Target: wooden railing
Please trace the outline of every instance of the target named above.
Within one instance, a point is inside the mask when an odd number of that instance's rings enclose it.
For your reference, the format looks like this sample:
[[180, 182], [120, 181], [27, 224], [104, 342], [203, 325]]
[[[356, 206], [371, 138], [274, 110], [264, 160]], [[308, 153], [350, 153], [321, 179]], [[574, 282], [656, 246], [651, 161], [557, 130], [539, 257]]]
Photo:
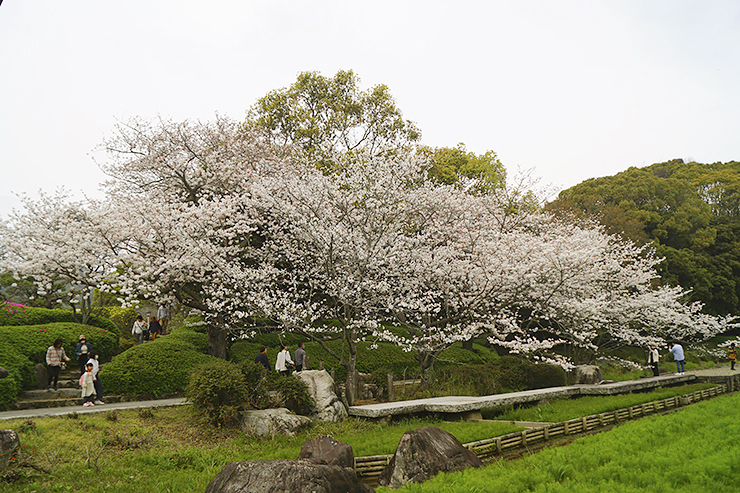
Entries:
[[[661, 411], [686, 405], [716, 396], [728, 392], [725, 383], [712, 388], [617, 410], [558, 423], [544, 425], [539, 428], [520, 431], [501, 436], [463, 444], [467, 448], [473, 452], [484, 462], [491, 461], [498, 455], [537, 443], [550, 441], [559, 437], [583, 433], [638, 418]], [[364, 481], [373, 480], [378, 477], [393, 457], [393, 454], [385, 455], [368, 456], [355, 458], [355, 470], [358, 476]]]

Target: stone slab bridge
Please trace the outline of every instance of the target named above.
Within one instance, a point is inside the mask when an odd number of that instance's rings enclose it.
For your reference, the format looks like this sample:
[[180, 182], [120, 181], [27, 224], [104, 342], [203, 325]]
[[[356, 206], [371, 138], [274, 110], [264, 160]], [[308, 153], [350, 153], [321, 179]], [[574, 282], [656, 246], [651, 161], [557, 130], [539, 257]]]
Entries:
[[472, 420], [481, 419], [481, 411], [494, 409], [513, 405], [536, 402], [546, 399], [592, 395], [612, 395], [652, 389], [659, 387], [699, 382], [726, 383], [730, 392], [740, 388], [740, 375], [714, 371], [719, 374], [711, 374], [697, 371], [681, 375], [671, 375], [643, 378], [637, 380], [590, 385], [577, 385], [539, 389], [478, 397], [470, 396], [449, 396], [355, 406], [349, 406], [348, 413], [352, 416], [375, 420], [389, 421], [392, 417], [397, 416], [431, 413], [438, 413], [451, 420]]

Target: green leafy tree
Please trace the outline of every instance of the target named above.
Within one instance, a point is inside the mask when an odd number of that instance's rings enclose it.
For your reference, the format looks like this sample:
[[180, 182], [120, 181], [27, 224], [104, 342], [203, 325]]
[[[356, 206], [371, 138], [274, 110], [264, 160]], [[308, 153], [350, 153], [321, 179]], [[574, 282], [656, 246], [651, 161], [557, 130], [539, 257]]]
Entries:
[[359, 78], [351, 71], [340, 71], [332, 78], [325, 77], [316, 72], [302, 72], [290, 87], [274, 90], [258, 100], [249, 112], [246, 126], [264, 131], [272, 143], [294, 150], [301, 156], [313, 160], [320, 169], [331, 170], [336, 155], [361, 151], [372, 156], [395, 151], [420, 139], [420, 132], [413, 122], [404, 119], [386, 85], [377, 85], [367, 90], [359, 89]]
[[740, 162], [702, 164], [678, 159], [642, 168], [631, 168], [613, 176], [587, 180], [560, 193], [558, 199], [547, 206], [549, 210], [585, 215], [597, 215], [610, 233], [619, 234], [640, 244], [653, 243], [657, 254], [665, 258], [659, 269], [663, 283], [692, 289], [692, 301], [702, 301], [709, 312], [723, 315], [740, 313], [740, 284], [736, 280], [740, 274]]
[[436, 148], [422, 147], [419, 152], [430, 160], [431, 166], [429, 173], [432, 178], [446, 184], [455, 184], [462, 178], [479, 179], [482, 187], [498, 188], [502, 187], [506, 179], [506, 170], [494, 151], [488, 151], [480, 155], [468, 151], [464, 143], [459, 143], [455, 148], [444, 147]]

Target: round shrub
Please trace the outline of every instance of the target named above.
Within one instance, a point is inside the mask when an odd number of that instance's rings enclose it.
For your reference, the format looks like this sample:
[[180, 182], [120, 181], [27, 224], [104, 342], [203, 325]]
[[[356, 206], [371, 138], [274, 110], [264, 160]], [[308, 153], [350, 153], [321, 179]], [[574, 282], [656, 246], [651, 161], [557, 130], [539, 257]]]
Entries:
[[282, 405], [296, 414], [305, 415], [309, 415], [315, 406], [314, 400], [306, 383], [300, 379], [290, 376], [286, 377], [278, 373], [270, 373], [267, 382], [268, 390], [277, 391], [280, 395], [282, 401]]
[[193, 346], [195, 350], [204, 354], [208, 354], [208, 338], [206, 334], [194, 331], [193, 329], [187, 327], [183, 327], [174, 330], [166, 336], [169, 339], [182, 341]]
[[187, 389], [186, 394], [193, 403], [195, 407], [203, 412], [211, 424], [218, 426], [230, 425], [238, 423], [238, 412], [247, 397], [247, 388], [244, 377], [238, 366], [223, 360], [215, 360], [199, 365], [193, 369]]
[[103, 365], [100, 371], [101, 379], [108, 392], [127, 396], [148, 395], [160, 396], [166, 394], [183, 392], [187, 386], [191, 372], [196, 366], [217, 359], [197, 351], [190, 343], [165, 336], [154, 341], [133, 347], [113, 358], [110, 363]]
[[567, 385], [567, 376], [565, 370], [561, 367], [549, 364], [539, 363], [531, 365], [528, 369], [526, 380], [527, 389], [536, 389], [563, 386]]
[[247, 403], [251, 406], [258, 409], [263, 409], [267, 407], [269, 403], [269, 398], [267, 393], [266, 378], [267, 371], [262, 365], [249, 361], [244, 361], [238, 365], [242, 373], [247, 390]]

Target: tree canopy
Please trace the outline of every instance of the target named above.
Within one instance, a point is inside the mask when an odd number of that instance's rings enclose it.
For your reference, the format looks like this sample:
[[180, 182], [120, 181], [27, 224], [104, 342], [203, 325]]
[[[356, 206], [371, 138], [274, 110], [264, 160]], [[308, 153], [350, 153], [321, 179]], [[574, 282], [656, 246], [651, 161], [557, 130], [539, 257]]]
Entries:
[[679, 159], [642, 168], [632, 168], [612, 176], [588, 180], [560, 193], [557, 200], [548, 205], [548, 209], [596, 215], [609, 231], [641, 244], [650, 243], [665, 260], [658, 268], [663, 283], [681, 286], [692, 291], [690, 299], [703, 302], [710, 313], [726, 315], [740, 313], [740, 284], [736, 281], [740, 272], [740, 162], [704, 164], [693, 162], [686, 163]]
[[366, 155], [373, 156], [396, 151], [420, 139], [420, 132], [413, 122], [404, 119], [387, 86], [381, 84], [364, 91], [359, 88], [359, 78], [350, 70], [337, 72], [333, 78], [328, 78], [316, 72], [304, 72], [299, 74], [295, 83], [288, 87], [274, 90], [258, 100], [249, 112], [245, 127], [263, 131], [272, 143], [297, 153], [301, 157], [310, 161], [323, 170], [333, 169], [338, 155], [361, 152]]

